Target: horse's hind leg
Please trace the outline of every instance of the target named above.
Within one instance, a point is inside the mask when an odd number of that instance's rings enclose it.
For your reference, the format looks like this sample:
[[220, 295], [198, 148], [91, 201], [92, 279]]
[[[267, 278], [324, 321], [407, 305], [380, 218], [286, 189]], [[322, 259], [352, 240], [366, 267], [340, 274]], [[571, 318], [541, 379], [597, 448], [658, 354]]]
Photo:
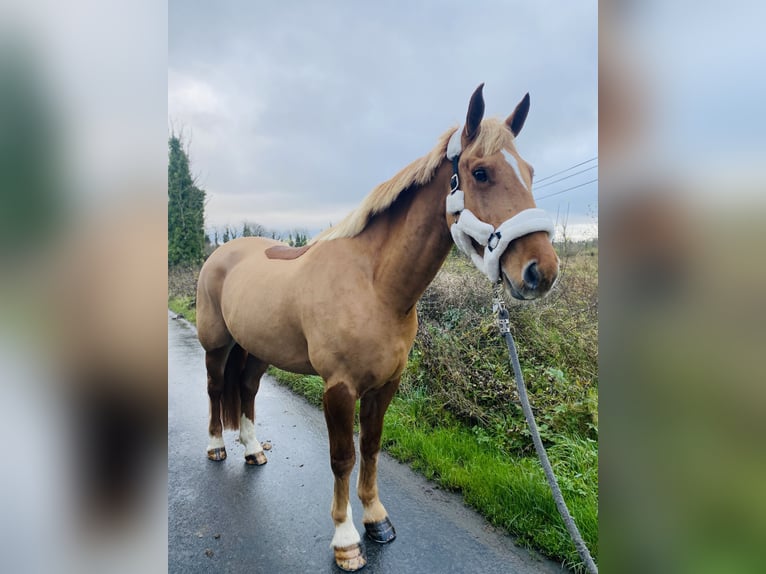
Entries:
[[210, 460], [219, 461], [226, 459], [226, 452], [222, 435], [223, 427], [221, 419], [221, 397], [224, 385], [224, 371], [229, 352], [228, 346], [206, 352], [205, 361], [207, 372], [207, 390], [210, 402], [209, 425], [209, 441], [207, 449], [207, 455]]
[[248, 355], [246, 364], [240, 379], [241, 412], [240, 429], [240, 441], [245, 448], [245, 460], [248, 465], [261, 465], [266, 464], [267, 460], [261, 444], [256, 437], [255, 430], [255, 397], [258, 391], [261, 377], [269, 366], [252, 355]]
[[383, 544], [393, 541], [396, 536], [394, 528], [383, 505], [379, 500], [377, 482], [377, 463], [380, 446], [384, 415], [399, 384], [399, 378], [390, 381], [380, 388], [368, 392], [363, 395], [360, 402], [360, 445], [361, 459], [357, 490], [364, 509], [363, 522], [368, 537], [375, 542]]
[[209, 426], [209, 441], [207, 449], [207, 455], [210, 460], [221, 461], [226, 458], [226, 452], [222, 434], [223, 429], [222, 414], [222, 405], [225, 398], [224, 394], [226, 383], [226, 376], [231, 377], [231, 361], [238, 358], [232, 355], [242, 351], [241, 347], [229, 345], [206, 351], [205, 361], [207, 373], [207, 390], [210, 403]]

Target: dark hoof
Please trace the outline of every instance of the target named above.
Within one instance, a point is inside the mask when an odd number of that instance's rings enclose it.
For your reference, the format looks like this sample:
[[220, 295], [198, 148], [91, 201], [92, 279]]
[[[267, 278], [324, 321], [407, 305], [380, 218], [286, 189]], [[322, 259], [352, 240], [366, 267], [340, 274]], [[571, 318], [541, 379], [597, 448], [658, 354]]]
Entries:
[[396, 537], [395, 529], [387, 516], [386, 518], [381, 521], [373, 523], [365, 523], [364, 526], [368, 537], [373, 541], [380, 544], [386, 544], [393, 541]]
[[226, 453], [225, 447], [218, 447], [220, 448], [215, 448], [207, 451], [207, 455], [210, 460], [217, 461], [221, 461], [225, 460], [227, 456]]
[[255, 465], [259, 466], [263, 465], [267, 463], [267, 458], [263, 452], [259, 452], [257, 453], [245, 456], [245, 460], [246, 464], [251, 465]]
[[336, 564], [341, 570], [352, 572], [359, 570], [365, 566], [367, 561], [360, 543], [356, 543], [346, 547], [338, 548], [334, 548], [334, 552]]

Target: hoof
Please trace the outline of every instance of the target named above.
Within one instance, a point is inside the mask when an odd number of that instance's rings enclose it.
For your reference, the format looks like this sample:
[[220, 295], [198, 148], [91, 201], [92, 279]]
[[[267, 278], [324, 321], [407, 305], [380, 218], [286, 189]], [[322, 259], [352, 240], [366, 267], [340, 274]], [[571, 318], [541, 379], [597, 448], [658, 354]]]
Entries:
[[222, 461], [226, 459], [226, 452], [225, 447], [221, 447], [217, 448], [214, 448], [207, 451], [207, 455], [210, 460], [217, 461]]
[[396, 532], [391, 522], [387, 516], [386, 518], [378, 522], [364, 524], [367, 536], [373, 541], [380, 544], [386, 544], [393, 541], [396, 537]]
[[259, 466], [263, 465], [267, 463], [267, 458], [263, 452], [259, 452], [257, 453], [245, 456], [245, 460], [246, 464], [251, 465], [255, 465]]
[[334, 549], [335, 560], [337, 565], [341, 570], [348, 571], [356, 571], [362, 568], [366, 565], [367, 561], [365, 557], [360, 543], [356, 543], [349, 546]]

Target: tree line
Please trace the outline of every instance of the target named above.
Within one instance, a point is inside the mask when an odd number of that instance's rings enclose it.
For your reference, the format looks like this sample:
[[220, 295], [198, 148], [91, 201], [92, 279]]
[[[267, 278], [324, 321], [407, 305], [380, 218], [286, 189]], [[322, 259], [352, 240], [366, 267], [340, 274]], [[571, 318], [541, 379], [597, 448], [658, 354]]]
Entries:
[[168, 168], [168, 267], [199, 265], [216, 247], [238, 237], [261, 236], [284, 241], [293, 246], [304, 246], [309, 240], [308, 233], [302, 230], [293, 230], [286, 233], [267, 229], [258, 223], [244, 222], [240, 228], [227, 225], [219, 232], [218, 228], [208, 235], [205, 232], [204, 211], [206, 196], [205, 190], [199, 187], [196, 180], [191, 173], [189, 155], [179, 134], [171, 133], [168, 142], [169, 149]]
[[262, 224], [256, 223], [244, 222], [240, 228], [229, 225], [224, 226], [221, 230], [216, 229], [208, 235], [207, 242], [211, 245], [215, 247], [239, 237], [266, 237], [285, 242], [294, 247], [299, 247], [307, 244], [310, 239], [306, 231], [297, 229], [286, 232], [265, 228]]

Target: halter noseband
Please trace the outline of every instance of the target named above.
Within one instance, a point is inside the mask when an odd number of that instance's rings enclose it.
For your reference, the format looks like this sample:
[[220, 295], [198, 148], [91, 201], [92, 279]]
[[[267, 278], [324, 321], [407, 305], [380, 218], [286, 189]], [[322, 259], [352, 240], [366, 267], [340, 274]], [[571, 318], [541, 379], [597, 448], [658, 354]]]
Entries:
[[[450, 230], [454, 242], [462, 252], [469, 256], [476, 267], [481, 271], [494, 283], [500, 281], [500, 258], [512, 241], [527, 234], [539, 231], [545, 231], [552, 242], [554, 233], [554, 223], [543, 209], [533, 208], [523, 210], [504, 222], [496, 229], [491, 225], [480, 220], [464, 205], [464, 192], [459, 189], [459, 180], [458, 165], [461, 152], [461, 129], [458, 129], [451, 137], [448, 144], [446, 157], [452, 162], [453, 172], [450, 181], [450, 192], [446, 200], [446, 211], [456, 217], [456, 222], [451, 225]], [[474, 247], [471, 239], [485, 247], [483, 258]]]

